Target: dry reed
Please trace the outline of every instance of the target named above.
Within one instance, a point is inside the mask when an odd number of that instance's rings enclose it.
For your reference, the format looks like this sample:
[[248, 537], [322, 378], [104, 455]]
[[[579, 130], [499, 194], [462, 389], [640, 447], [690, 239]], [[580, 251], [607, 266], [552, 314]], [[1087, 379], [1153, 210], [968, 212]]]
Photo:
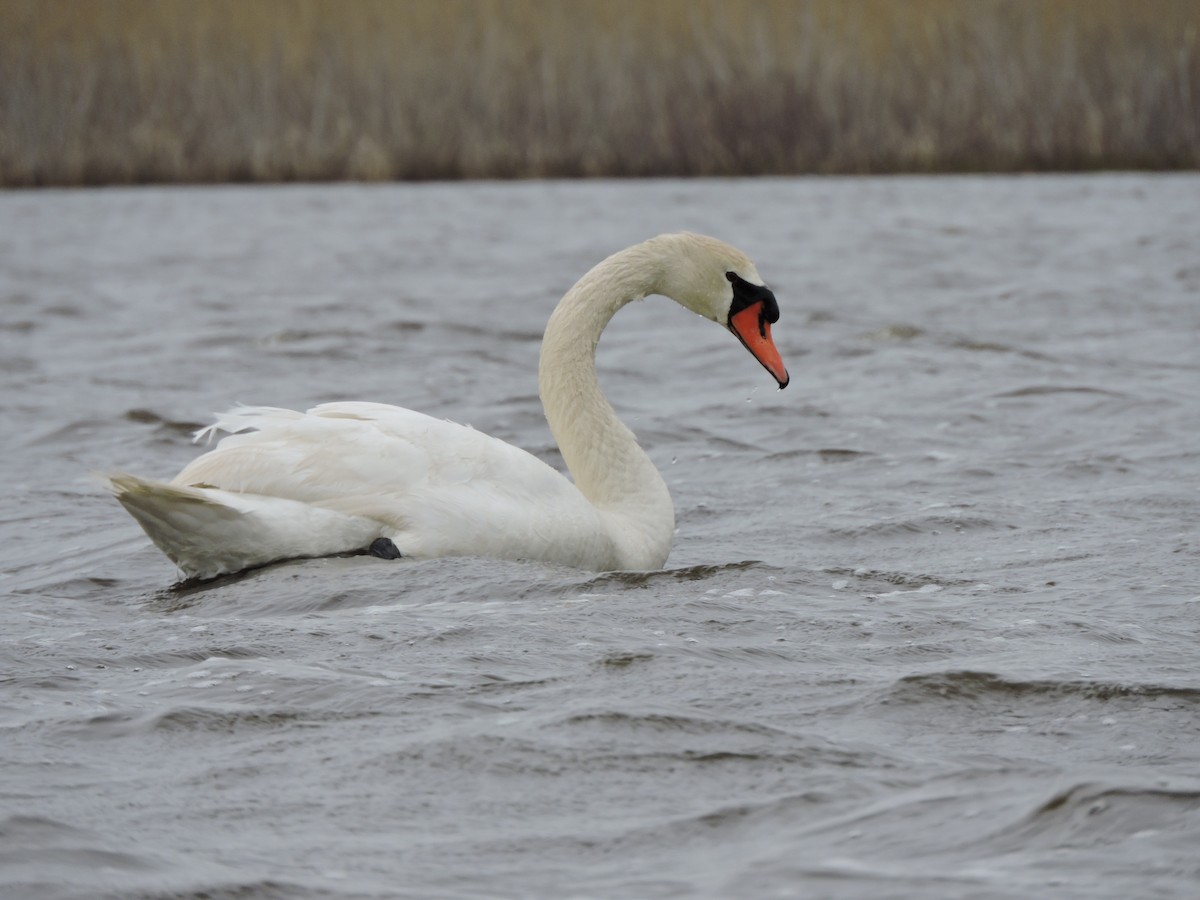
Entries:
[[0, 0], [0, 186], [212, 181], [674, 175], [1116, 168], [1191, 168], [1200, 163], [1200, 4], [1186, 0], [617, 0]]

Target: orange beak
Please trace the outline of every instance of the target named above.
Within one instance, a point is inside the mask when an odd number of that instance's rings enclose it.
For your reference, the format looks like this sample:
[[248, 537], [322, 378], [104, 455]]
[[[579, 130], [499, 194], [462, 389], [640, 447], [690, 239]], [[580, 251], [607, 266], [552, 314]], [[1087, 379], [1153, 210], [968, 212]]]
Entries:
[[763, 303], [759, 301], [746, 307], [730, 317], [728, 327], [776, 380], [781, 390], [789, 384], [789, 377], [779, 352], [771, 336], [771, 328], [764, 315]]

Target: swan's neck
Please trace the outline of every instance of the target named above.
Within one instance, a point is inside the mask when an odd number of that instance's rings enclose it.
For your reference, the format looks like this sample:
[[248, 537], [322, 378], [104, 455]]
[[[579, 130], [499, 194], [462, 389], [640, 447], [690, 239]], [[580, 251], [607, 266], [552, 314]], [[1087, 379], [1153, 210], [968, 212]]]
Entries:
[[548, 423], [579, 491], [605, 515], [614, 539], [614, 569], [661, 568], [669, 551], [674, 528], [674, 510], [665, 482], [630, 430], [619, 419], [600, 389], [595, 368], [595, 352], [602, 332], [618, 309], [627, 303], [658, 291], [660, 265], [641, 245], [619, 253], [598, 264], [565, 295], [550, 318], [543, 341], [539, 371], [539, 388]]

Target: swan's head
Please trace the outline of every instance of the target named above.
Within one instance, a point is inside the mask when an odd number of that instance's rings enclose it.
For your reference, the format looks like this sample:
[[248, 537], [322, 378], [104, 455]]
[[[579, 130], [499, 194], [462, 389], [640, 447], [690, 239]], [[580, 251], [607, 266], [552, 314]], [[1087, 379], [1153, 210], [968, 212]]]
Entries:
[[732, 332], [776, 380], [782, 390], [789, 382], [789, 377], [779, 352], [771, 336], [771, 327], [779, 318], [779, 307], [773, 292], [765, 286], [752, 261], [736, 248], [714, 238], [690, 233], [661, 235], [646, 243], [656, 246], [664, 263], [659, 292], [670, 297], [689, 309], [722, 325]]

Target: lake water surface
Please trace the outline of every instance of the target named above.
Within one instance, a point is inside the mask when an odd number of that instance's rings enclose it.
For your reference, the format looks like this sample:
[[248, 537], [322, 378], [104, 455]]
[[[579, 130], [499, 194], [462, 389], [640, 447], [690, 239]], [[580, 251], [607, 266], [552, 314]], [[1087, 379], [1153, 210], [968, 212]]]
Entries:
[[[18, 898], [1048, 898], [1195, 898], [1200, 879], [1200, 175], [1097, 175], [132, 189], [0, 193], [0, 516], [0, 896]], [[602, 256], [664, 230], [711, 232], [751, 254], [783, 308], [775, 334], [793, 378], [783, 393], [729, 334], [657, 297], [622, 311], [600, 346], [601, 381], [664, 474], [677, 504], [678, 536], [666, 571], [599, 575], [540, 565], [470, 559], [389, 562], [366, 557], [289, 562], [207, 585], [175, 587], [177, 572], [89, 473], [117, 469], [169, 477], [198, 452], [189, 434], [234, 402], [304, 407], [339, 398], [387, 401], [466, 422], [558, 462], [535, 392], [539, 334], [558, 296]]]

